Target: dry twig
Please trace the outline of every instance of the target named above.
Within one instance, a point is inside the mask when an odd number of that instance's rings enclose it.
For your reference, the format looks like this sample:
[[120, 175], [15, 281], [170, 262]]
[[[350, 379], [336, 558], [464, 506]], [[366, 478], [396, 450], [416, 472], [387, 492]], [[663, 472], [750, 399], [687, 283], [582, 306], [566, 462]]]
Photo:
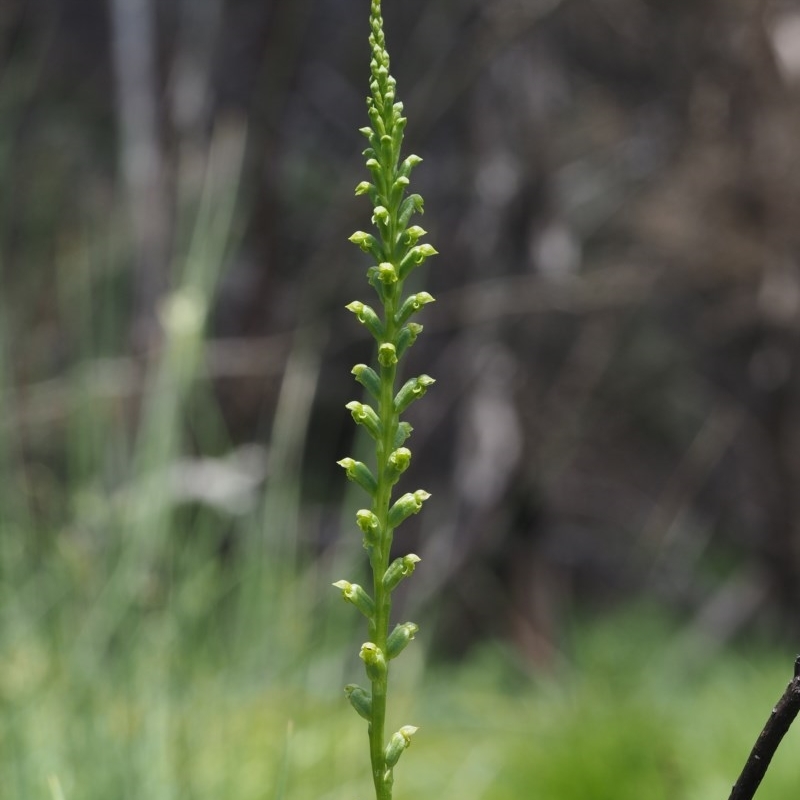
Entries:
[[800, 710], [800, 655], [795, 660], [793, 679], [789, 683], [786, 690], [773, 709], [771, 714], [756, 742], [737, 781], [732, 788], [729, 800], [752, 800], [781, 741]]

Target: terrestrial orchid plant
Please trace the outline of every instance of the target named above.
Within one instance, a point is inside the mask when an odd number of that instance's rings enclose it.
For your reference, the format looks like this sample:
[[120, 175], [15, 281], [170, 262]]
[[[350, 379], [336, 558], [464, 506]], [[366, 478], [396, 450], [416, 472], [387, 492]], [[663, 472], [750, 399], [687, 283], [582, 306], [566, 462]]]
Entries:
[[435, 298], [425, 291], [404, 294], [404, 284], [409, 275], [437, 251], [429, 244], [420, 242], [427, 232], [410, 220], [424, 209], [422, 196], [408, 192], [410, 173], [422, 160], [414, 154], [400, 160], [406, 121], [402, 104], [396, 98], [396, 83], [390, 72], [390, 60], [385, 41], [380, 0], [371, 0], [370, 18], [371, 76], [367, 108], [370, 125], [361, 129], [369, 144], [364, 153], [371, 180], [358, 183], [355, 195], [366, 195], [372, 203], [373, 233], [357, 230], [349, 239], [374, 260], [366, 276], [378, 299], [378, 310], [358, 300], [346, 306], [376, 339], [376, 364], [356, 364], [351, 371], [374, 405], [355, 401], [346, 404], [356, 423], [364, 428], [375, 445], [372, 465], [347, 457], [338, 462], [368, 496], [371, 505], [356, 512], [356, 521], [369, 557], [372, 575], [371, 590], [342, 579], [333, 585], [367, 618], [368, 639], [359, 650], [370, 688], [349, 683], [344, 692], [356, 712], [367, 721], [371, 766], [376, 800], [391, 800], [395, 767], [418, 728], [406, 724], [387, 738], [385, 730], [390, 662], [403, 651], [419, 630], [414, 622], [402, 622], [390, 630], [392, 594], [401, 581], [411, 575], [420, 559], [413, 552], [389, 562], [394, 530], [411, 515], [418, 513], [430, 495], [422, 489], [393, 498], [393, 488], [410, 464], [411, 452], [405, 445], [413, 428], [400, 418], [412, 402], [423, 396], [434, 379], [424, 374], [410, 379], [397, 389], [399, 362], [423, 329], [412, 317]]

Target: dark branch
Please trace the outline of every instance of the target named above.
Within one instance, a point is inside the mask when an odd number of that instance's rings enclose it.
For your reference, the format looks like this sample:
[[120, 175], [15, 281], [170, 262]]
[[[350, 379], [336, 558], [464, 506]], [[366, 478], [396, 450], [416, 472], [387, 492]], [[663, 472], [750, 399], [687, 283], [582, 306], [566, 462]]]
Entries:
[[794, 667], [794, 677], [789, 683], [786, 690], [775, 706], [768, 720], [758, 738], [730, 795], [729, 800], [752, 800], [782, 739], [800, 710], [800, 656], [797, 656]]

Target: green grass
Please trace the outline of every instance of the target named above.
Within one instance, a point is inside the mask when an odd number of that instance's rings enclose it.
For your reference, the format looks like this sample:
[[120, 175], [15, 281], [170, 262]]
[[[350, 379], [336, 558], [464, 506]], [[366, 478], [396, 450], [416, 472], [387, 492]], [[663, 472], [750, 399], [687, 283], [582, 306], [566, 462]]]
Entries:
[[[687, 800], [725, 798], [764, 719], [787, 682], [792, 659], [785, 655], [728, 653], [702, 665], [676, 652], [676, 638], [656, 617], [648, 615], [582, 623], [574, 634], [566, 668], [549, 677], [532, 675], [507, 649], [488, 645], [461, 666], [443, 665], [424, 671], [420, 654], [398, 667], [393, 715], [413, 714], [421, 729], [407, 756], [410, 765], [396, 785], [396, 797], [450, 800], [677, 798]], [[0, 769], [4, 777], [2, 798], [49, 798], [57, 785], [65, 798], [190, 798], [350, 800], [368, 796], [371, 790], [363, 729], [352, 724], [352, 711], [336, 690], [345, 669], [337, 646], [312, 665], [309, 648], [258, 659], [261, 668], [253, 670], [246, 659], [228, 658], [198, 642], [196, 652], [162, 621], [143, 625], [109, 671], [85, 672], [29, 627], [4, 654], [0, 672]], [[793, 797], [800, 782], [796, 765], [797, 731], [790, 731], [759, 794], [759, 800]]]

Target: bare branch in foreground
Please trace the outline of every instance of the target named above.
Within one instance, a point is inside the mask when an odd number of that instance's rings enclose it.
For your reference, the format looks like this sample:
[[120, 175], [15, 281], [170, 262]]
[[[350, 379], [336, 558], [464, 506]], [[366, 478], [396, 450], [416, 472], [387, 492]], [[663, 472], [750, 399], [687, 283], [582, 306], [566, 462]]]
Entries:
[[769, 718], [758, 738], [730, 795], [729, 800], [752, 800], [782, 739], [800, 710], [800, 655], [795, 660], [793, 679], [789, 683], [786, 690], [773, 709]]

